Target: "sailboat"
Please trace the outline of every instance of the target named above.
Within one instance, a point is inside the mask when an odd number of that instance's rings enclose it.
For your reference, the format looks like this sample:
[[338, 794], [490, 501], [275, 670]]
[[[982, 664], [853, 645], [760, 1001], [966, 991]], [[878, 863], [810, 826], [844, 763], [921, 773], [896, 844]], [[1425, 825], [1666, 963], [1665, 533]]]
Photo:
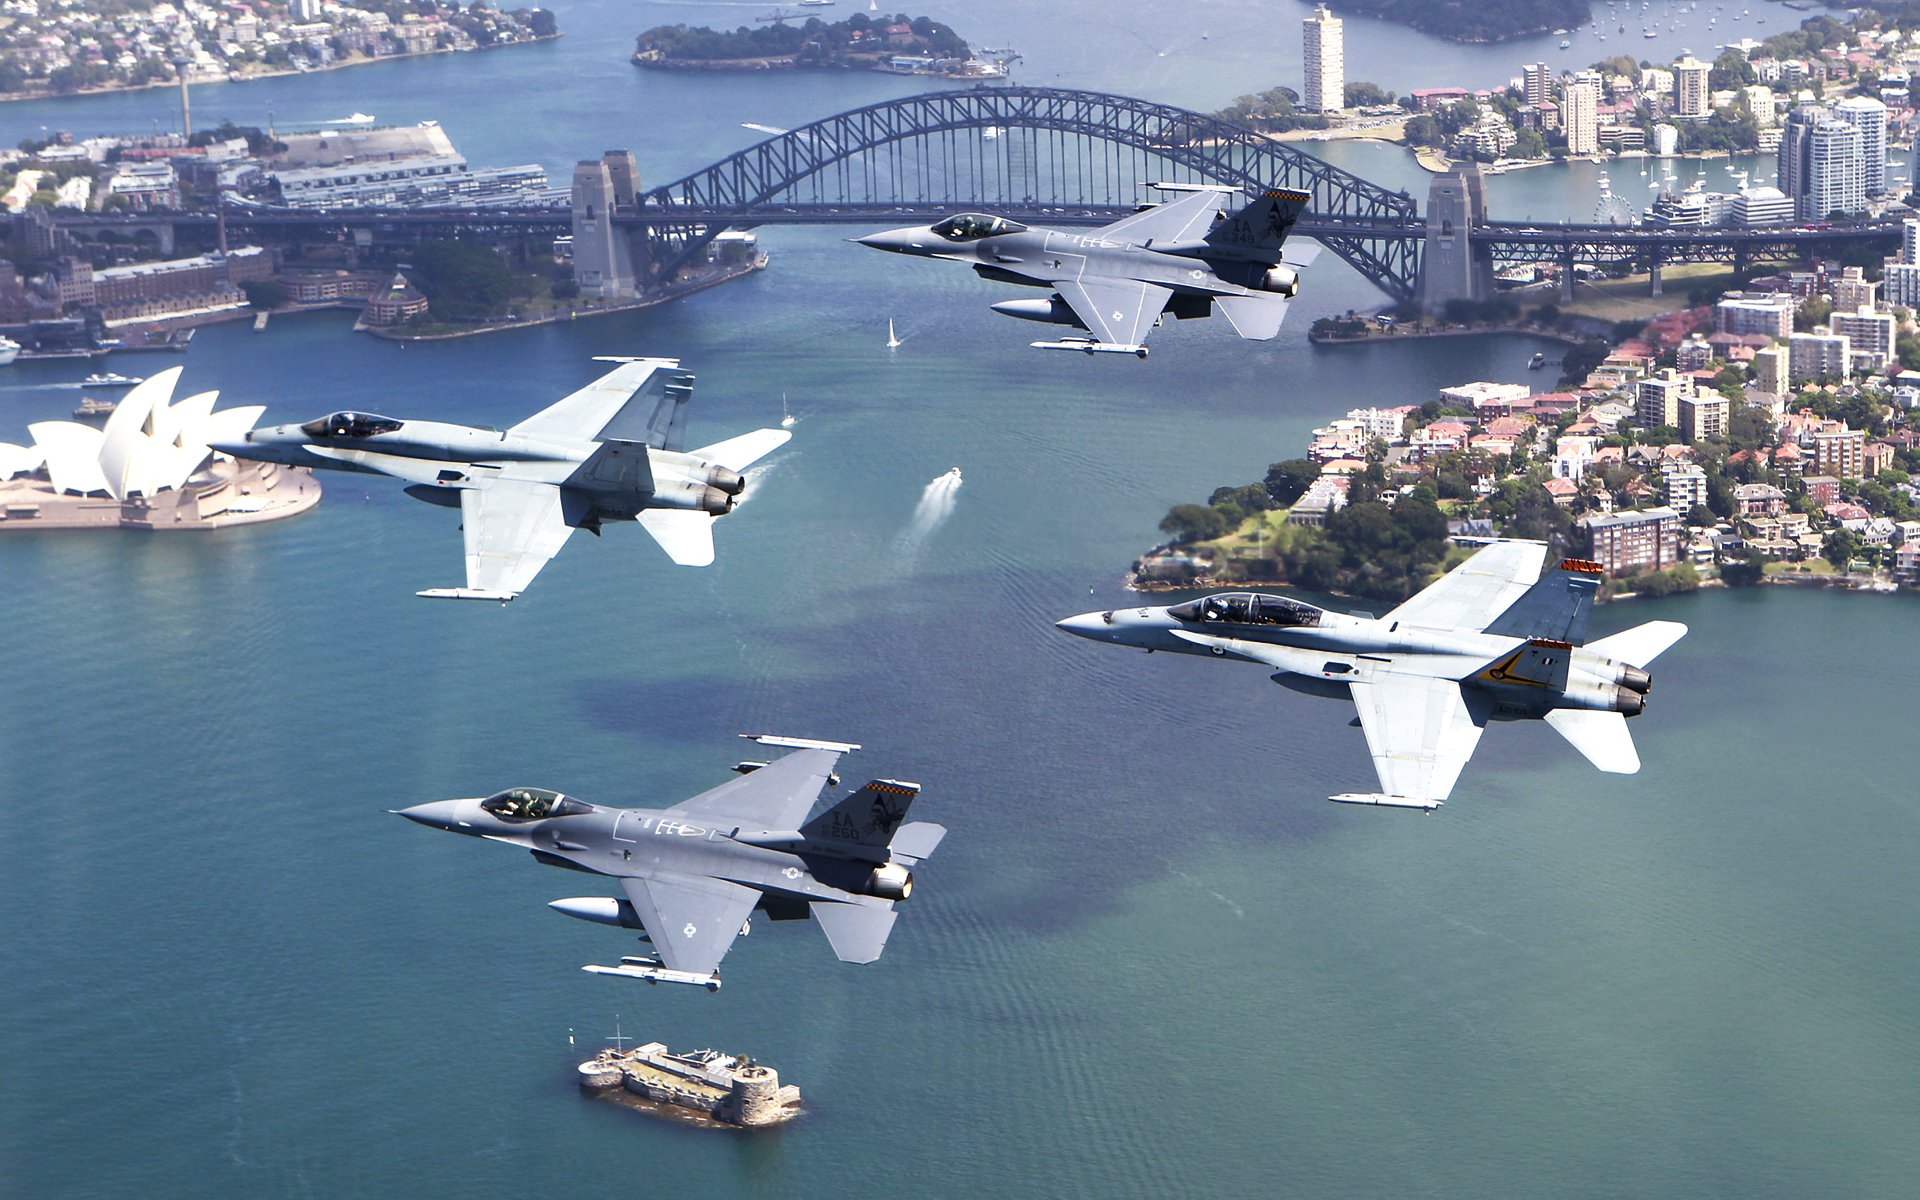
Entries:
[[786, 393], [782, 392], [782, 399], [783, 415], [780, 422], [781, 428], [790, 428], [795, 424], [795, 419], [790, 412], [788, 408]]
[[902, 344], [901, 340], [896, 336], [893, 319], [889, 316], [888, 325], [888, 335], [887, 348], [892, 349], [896, 348]]

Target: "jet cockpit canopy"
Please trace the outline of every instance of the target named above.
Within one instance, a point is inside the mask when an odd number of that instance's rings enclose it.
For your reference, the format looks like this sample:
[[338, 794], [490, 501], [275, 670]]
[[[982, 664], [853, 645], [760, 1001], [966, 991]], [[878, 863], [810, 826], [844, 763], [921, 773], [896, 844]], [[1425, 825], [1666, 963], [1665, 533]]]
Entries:
[[1026, 226], [1003, 217], [976, 213], [962, 213], [942, 221], [932, 227], [932, 232], [949, 241], [964, 242], [989, 237], [1026, 231]]
[[315, 437], [340, 438], [367, 438], [396, 431], [403, 427], [401, 421], [373, 414], [348, 411], [340, 411], [301, 425], [303, 432]]
[[494, 794], [481, 802], [481, 808], [496, 817], [507, 820], [537, 820], [583, 814], [593, 811], [592, 806], [547, 789], [521, 787], [509, 789]]
[[1299, 627], [1312, 627], [1320, 624], [1324, 610], [1287, 597], [1256, 593], [1222, 593], [1168, 608], [1169, 614], [1182, 621], [1208, 622]]

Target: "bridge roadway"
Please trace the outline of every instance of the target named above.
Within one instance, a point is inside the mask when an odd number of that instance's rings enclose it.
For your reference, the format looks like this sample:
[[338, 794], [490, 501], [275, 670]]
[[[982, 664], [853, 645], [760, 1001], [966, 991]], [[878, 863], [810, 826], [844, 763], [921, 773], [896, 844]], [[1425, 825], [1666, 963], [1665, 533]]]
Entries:
[[[1667, 262], [1710, 261], [1798, 253], [1805, 247], [1899, 238], [1900, 222], [1884, 220], [1821, 226], [1667, 229], [1621, 226], [1488, 221], [1472, 228], [1473, 242], [1497, 262], [1512, 263], [1573, 258], [1582, 261], [1635, 260]], [[745, 209], [706, 205], [649, 205], [615, 212], [614, 223], [629, 228], [699, 225], [745, 228], [787, 225], [832, 225], [873, 226], [930, 223], [958, 211], [989, 211], [1031, 223], [1096, 228], [1137, 211], [1125, 205], [1026, 205], [986, 202], [955, 202], [938, 204], [771, 204]], [[571, 214], [567, 208], [381, 209], [306, 210], [232, 207], [226, 212], [229, 228], [323, 232], [354, 228], [416, 233], [511, 232], [560, 235], [571, 231]], [[1296, 227], [1295, 234], [1324, 241], [1343, 238], [1388, 241], [1423, 241], [1428, 233], [1424, 220], [1326, 216], [1308, 212]], [[164, 225], [207, 232], [217, 224], [213, 213], [68, 214], [56, 217], [62, 228], [76, 232], [134, 231]]]

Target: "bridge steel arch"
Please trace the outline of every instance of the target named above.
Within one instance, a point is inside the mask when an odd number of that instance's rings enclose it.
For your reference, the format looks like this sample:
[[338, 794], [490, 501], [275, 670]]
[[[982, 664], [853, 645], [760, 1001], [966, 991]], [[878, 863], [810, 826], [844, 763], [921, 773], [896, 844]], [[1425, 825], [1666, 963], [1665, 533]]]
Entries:
[[[1114, 144], [1165, 159], [1211, 181], [1236, 186], [1255, 194], [1272, 186], [1309, 191], [1312, 234], [1372, 282], [1401, 301], [1410, 300], [1418, 279], [1421, 240], [1404, 235], [1419, 225], [1415, 201], [1294, 148], [1218, 118], [1167, 105], [1111, 94], [1053, 88], [985, 86], [917, 95], [881, 102], [819, 120], [735, 153], [705, 169], [641, 194], [639, 211], [650, 219], [637, 239], [645, 248], [643, 271], [656, 282], [670, 278], [728, 226], [756, 224], [753, 211], [775, 205], [802, 184], [837, 172], [845, 183], [849, 162], [861, 154], [895, 144], [961, 131], [1032, 129]], [[708, 216], [714, 209], [741, 213], [738, 222], [717, 223]], [[956, 207], [991, 207], [991, 200], [951, 197]], [[666, 221], [676, 209], [693, 209], [685, 223]], [[1383, 226], [1393, 227], [1401, 236], [1369, 236]]]

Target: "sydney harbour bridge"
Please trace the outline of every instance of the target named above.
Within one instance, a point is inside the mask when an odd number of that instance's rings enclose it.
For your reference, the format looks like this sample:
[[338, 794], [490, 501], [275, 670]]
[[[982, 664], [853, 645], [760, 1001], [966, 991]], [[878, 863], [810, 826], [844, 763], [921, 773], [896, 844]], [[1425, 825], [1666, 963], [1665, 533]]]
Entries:
[[[1378, 185], [1285, 143], [1208, 115], [1118, 95], [1053, 88], [984, 86], [898, 98], [841, 113], [768, 138], [685, 177], [636, 194], [604, 215], [628, 237], [641, 287], [668, 282], [726, 230], [785, 224], [910, 224], [973, 208], [1046, 224], [1098, 226], [1162, 198], [1147, 182], [1228, 184], [1254, 194], [1273, 186], [1308, 191], [1313, 199], [1294, 232], [1323, 244], [1398, 303], [1486, 296], [1495, 266], [1557, 261], [1566, 288], [1578, 264], [1651, 273], [1656, 291], [1662, 265], [1690, 262], [1754, 263], [1899, 236], [1896, 221], [1808, 227], [1669, 229], [1489, 220], [1476, 170], [1437, 175], [1423, 214], [1414, 196]], [[266, 234], [347, 236], [366, 244], [433, 237], [562, 234], [575, 227], [577, 214], [567, 207], [281, 209], [229, 204], [223, 215], [227, 226]], [[214, 214], [63, 214], [60, 226], [81, 237], [110, 228], [176, 230], [213, 224]]]

